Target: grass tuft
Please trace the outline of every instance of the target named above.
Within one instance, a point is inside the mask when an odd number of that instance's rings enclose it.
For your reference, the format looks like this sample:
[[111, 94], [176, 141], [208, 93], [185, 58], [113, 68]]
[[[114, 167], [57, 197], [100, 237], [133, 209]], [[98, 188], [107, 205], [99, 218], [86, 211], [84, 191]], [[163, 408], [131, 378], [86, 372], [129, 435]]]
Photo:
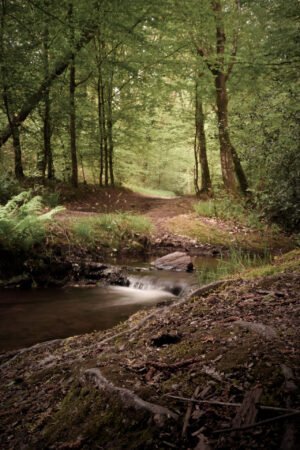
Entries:
[[212, 268], [204, 268], [204, 270], [197, 270], [197, 276], [198, 280], [201, 285], [209, 283], [217, 280], [223, 278], [227, 278], [228, 276], [237, 275], [245, 271], [250, 268], [257, 268], [265, 265], [271, 263], [271, 255], [267, 250], [261, 255], [256, 254], [244, 251], [240, 248], [231, 248], [228, 256], [221, 258], [218, 262], [217, 266]]
[[77, 220], [71, 226], [71, 230], [77, 243], [91, 246], [98, 244], [107, 247], [120, 247], [122, 243], [125, 245], [134, 246], [134, 242], [142, 235], [148, 235], [151, 231], [152, 227], [150, 221], [143, 216], [127, 213], [115, 213], [113, 214], [104, 214]]

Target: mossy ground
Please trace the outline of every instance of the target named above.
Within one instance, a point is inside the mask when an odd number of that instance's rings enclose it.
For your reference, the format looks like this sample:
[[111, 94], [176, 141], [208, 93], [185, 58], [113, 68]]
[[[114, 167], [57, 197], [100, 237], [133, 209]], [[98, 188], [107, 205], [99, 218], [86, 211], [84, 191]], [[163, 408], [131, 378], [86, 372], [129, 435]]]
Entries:
[[[284, 429], [283, 423], [274, 424], [239, 434], [215, 436], [212, 431], [229, 425], [237, 411], [236, 407], [204, 405], [195, 408], [186, 434], [182, 437], [182, 424], [187, 404], [165, 396], [169, 394], [190, 397], [198, 386], [200, 391], [207, 390], [209, 399], [226, 402], [240, 403], [250, 389], [258, 385], [263, 387], [262, 404], [285, 407], [287, 399], [294, 408], [299, 407], [297, 395], [286, 392], [282, 364], [290, 367], [298, 384], [299, 338], [297, 317], [294, 313], [300, 287], [299, 264], [299, 252], [295, 251], [276, 260], [277, 274], [248, 281], [238, 279], [200, 298], [194, 298], [171, 309], [164, 307], [138, 330], [129, 330], [149, 313], [143, 310], [115, 329], [67, 339], [48, 347], [37, 348], [20, 355], [10, 364], [1, 367], [2, 403], [2, 448], [18, 448], [21, 444], [33, 449], [152, 449], [186, 449], [196, 447], [197, 437], [193, 434], [201, 428], [215, 449], [265, 448], [271, 450], [279, 449]], [[117, 396], [98, 389], [84, 380], [83, 374], [86, 368], [98, 367], [104, 376], [117, 386], [128, 388], [145, 400], [176, 410], [180, 416], [178, 422], [167, 421], [163, 428], [158, 428], [150, 414], [142, 410], [137, 411], [124, 405]], [[235, 324], [237, 320], [262, 323], [276, 330], [278, 338], [270, 340]], [[158, 347], [152, 345], [153, 336], [175, 332], [181, 337], [178, 343]], [[101, 347], [101, 339], [127, 329], [129, 333]], [[175, 364], [193, 358], [194, 362], [176, 368]], [[260, 412], [258, 420], [271, 416]]]

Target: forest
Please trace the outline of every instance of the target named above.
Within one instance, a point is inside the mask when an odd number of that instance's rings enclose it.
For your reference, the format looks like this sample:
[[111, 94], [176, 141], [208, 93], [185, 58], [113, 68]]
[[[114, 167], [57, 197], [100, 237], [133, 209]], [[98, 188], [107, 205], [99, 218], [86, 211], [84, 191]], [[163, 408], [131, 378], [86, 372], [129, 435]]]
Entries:
[[299, 75], [300, 66], [299, 33], [300, 6], [297, 0], [52, 0], [0, 0], [0, 294], [0, 446], [4, 449], [129, 449], [192, 450], [237, 449], [295, 450], [299, 445], [300, 384], [299, 357], [300, 226]]

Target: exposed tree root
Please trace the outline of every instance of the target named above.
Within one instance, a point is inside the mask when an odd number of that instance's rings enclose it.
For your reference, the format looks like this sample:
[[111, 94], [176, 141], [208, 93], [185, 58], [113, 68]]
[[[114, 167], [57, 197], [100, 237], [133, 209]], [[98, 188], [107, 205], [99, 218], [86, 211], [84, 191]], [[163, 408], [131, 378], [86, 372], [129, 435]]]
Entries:
[[116, 393], [124, 404], [126, 407], [130, 406], [136, 409], [143, 409], [153, 414], [154, 415], [154, 419], [157, 425], [163, 426], [166, 418], [178, 419], [178, 415], [172, 411], [165, 407], [152, 403], [145, 401], [133, 392], [128, 389], [118, 387], [108, 380], [103, 376], [99, 369], [95, 368], [85, 370], [84, 375], [87, 380], [91, 380], [99, 389], [102, 389], [110, 393]]

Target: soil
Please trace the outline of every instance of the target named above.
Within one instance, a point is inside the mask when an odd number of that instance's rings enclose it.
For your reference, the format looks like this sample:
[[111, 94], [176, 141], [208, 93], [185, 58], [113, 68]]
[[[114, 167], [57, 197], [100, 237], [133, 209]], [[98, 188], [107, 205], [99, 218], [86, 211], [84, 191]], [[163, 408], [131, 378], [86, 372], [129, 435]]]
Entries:
[[[299, 299], [300, 285], [299, 252], [294, 252], [289, 258], [289, 267], [283, 265], [276, 275], [264, 276], [253, 280], [235, 279], [215, 283], [190, 297], [181, 298], [171, 305], [162, 304], [152, 310], [139, 312], [114, 329], [39, 344], [30, 348], [0, 355], [0, 432], [0, 447], [7, 450], [24, 449], [93, 449], [130, 450], [175, 449], [179, 450], [244, 449], [289, 450], [299, 448], [300, 375], [299, 366]], [[120, 210], [133, 211], [146, 214], [157, 227], [151, 239], [159, 247], [164, 241], [192, 248], [202, 244], [190, 238], [169, 233], [168, 220], [192, 214], [194, 198], [177, 198], [171, 199], [149, 198], [123, 190], [103, 190], [86, 187], [71, 199], [66, 192], [68, 210], [61, 215], [61, 221], [70, 216]], [[147, 402], [167, 408], [172, 411], [172, 418], [162, 414], [151, 414], [138, 399], [139, 408], [131, 401], [134, 396]], [[96, 383], [91, 374], [100, 373], [106, 382]], [[199, 402], [186, 401], [192, 397]]]

